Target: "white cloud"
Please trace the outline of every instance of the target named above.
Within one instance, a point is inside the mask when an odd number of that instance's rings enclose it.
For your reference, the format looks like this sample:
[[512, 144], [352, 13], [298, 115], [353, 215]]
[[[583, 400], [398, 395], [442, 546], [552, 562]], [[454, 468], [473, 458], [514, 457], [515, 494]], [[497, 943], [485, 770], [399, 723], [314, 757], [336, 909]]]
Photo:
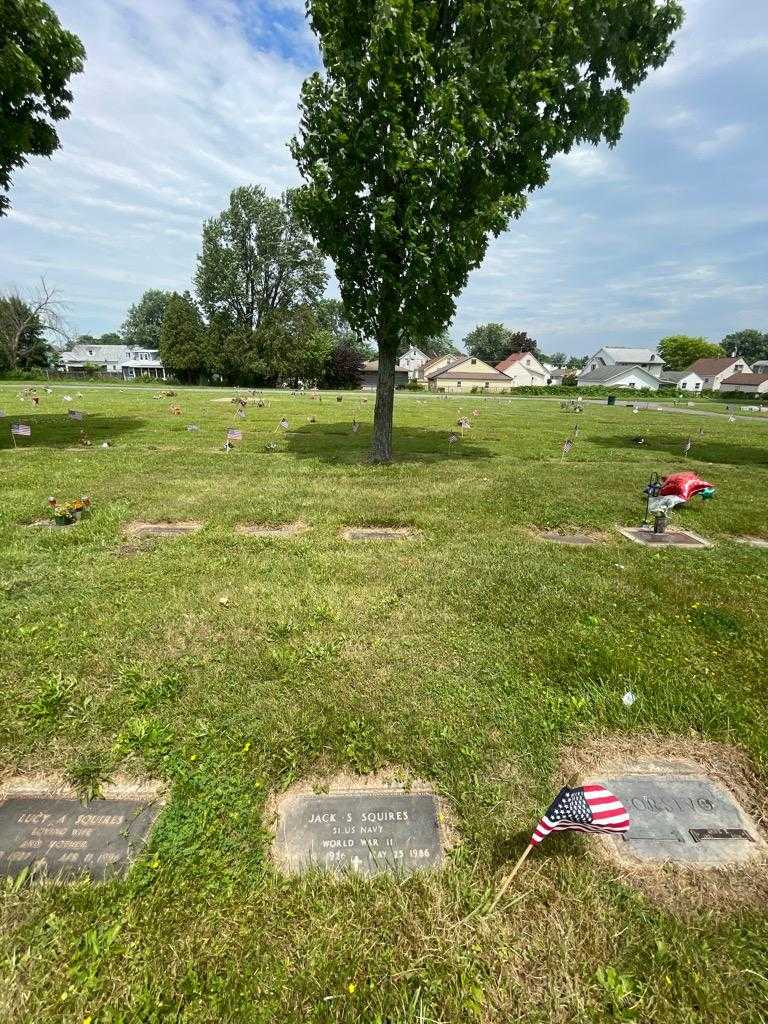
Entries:
[[698, 156], [706, 158], [711, 157], [732, 146], [746, 134], [749, 126], [743, 123], [732, 123], [720, 126], [714, 133], [707, 138], [694, 142], [691, 146], [692, 151]]

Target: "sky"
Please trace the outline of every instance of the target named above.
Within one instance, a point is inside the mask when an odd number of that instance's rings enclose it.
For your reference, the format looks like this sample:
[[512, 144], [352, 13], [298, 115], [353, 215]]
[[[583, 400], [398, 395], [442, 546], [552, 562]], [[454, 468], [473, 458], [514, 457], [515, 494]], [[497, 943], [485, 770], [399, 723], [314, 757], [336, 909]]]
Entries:
[[[297, 128], [300, 82], [319, 65], [317, 51], [299, 0], [49, 0], [65, 26], [82, 37], [88, 56], [85, 72], [73, 80], [73, 116], [59, 127], [62, 147], [51, 159], [35, 158], [15, 176], [9, 217], [0, 220], [0, 288], [33, 289], [42, 275], [61, 292], [71, 328], [90, 335], [118, 329], [129, 307], [148, 288], [191, 289], [203, 221], [224, 209], [231, 188], [257, 182], [274, 194], [300, 181], [286, 144]], [[459, 342], [477, 323], [500, 322], [534, 336], [545, 353], [589, 354], [603, 345], [653, 345], [670, 333], [700, 334], [714, 341], [745, 326], [768, 330], [768, 8], [765, 0], [683, 0], [687, 15], [672, 58], [636, 91], [619, 146], [583, 147], [555, 159], [549, 184], [531, 196], [526, 213], [495, 241], [459, 299], [450, 333]]]

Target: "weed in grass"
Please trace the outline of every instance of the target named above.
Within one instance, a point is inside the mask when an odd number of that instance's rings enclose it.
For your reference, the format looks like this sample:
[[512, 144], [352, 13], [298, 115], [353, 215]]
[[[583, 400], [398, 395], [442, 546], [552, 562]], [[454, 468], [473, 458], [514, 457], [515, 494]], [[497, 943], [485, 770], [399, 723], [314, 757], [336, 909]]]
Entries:
[[112, 781], [103, 753], [86, 751], [81, 753], [67, 771], [65, 776], [66, 780], [75, 790], [79, 799], [85, 803], [103, 797], [103, 786]]

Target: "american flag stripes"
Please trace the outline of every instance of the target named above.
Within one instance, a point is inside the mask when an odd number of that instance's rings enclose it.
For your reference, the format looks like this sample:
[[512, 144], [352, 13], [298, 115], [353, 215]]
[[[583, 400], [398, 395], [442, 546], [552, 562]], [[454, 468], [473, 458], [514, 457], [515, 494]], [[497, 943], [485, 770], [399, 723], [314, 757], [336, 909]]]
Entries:
[[75, 421], [83, 421], [83, 413], [79, 411], [73, 410], [68, 410], [68, 418]]
[[563, 456], [567, 455], [571, 451], [573, 447], [573, 441], [571, 438], [567, 438], [562, 447], [562, 452]]
[[11, 434], [17, 436], [31, 437], [31, 426], [19, 423], [11, 423]]
[[599, 784], [586, 784], [581, 787], [573, 788], [564, 787], [559, 793], [538, 824], [531, 838], [530, 845], [535, 847], [554, 831], [572, 830], [613, 834], [627, 831], [631, 822], [626, 809], [616, 796]]
[[229, 428], [227, 431], [227, 440], [234, 440], [238, 441], [242, 440], [243, 435], [241, 430], [233, 428]]
[[692, 439], [689, 437], [685, 443], [682, 448], [682, 452], [685, 456], [690, 452], [692, 445]]

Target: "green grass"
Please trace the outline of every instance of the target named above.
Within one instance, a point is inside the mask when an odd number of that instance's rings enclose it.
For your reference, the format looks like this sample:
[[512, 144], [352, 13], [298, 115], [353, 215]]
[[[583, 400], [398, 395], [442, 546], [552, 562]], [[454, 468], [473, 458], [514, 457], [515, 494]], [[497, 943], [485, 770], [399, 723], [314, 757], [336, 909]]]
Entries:
[[[7, 882], [0, 904], [0, 1020], [119, 1024], [251, 1022], [578, 1022], [615, 1020], [684, 1024], [765, 1020], [765, 908], [688, 910], [654, 902], [593, 855], [585, 837], [557, 836], [537, 852], [497, 910], [485, 915], [495, 885], [560, 783], [557, 758], [564, 746], [615, 733], [698, 736], [743, 747], [767, 778], [768, 552], [732, 543], [731, 534], [768, 534], [768, 426], [590, 405], [575, 419], [550, 402], [400, 396], [396, 402], [397, 461], [384, 469], [365, 464], [374, 399], [269, 395], [270, 408], [248, 410], [243, 443], [229, 456], [220, 450], [234, 411], [219, 392], [179, 390], [180, 418], [149, 391], [95, 387], [67, 406], [58, 390], [34, 410], [14, 385], [0, 388], [0, 606], [0, 748], [4, 773], [57, 772], [91, 794], [114, 773], [147, 774], [168, 782], [172, 796], [145, 852], [123, 882], [34, 887]], [[449, 798], [461, 840], [444, 872], [425, 877], [334, 880], [319, 874], [285, 880], [270, 865], [263, 809], [270, 794], [312, 773], [368, 772], [386, 765], [403, 765]], [[641, 491], [651, 472], [693, 467], [718, 488], [715, 501], [683, 509], [675, 520], [716, 542], [706, 553], [647, 550], [623, 540], [614, 529], [642, 519]], [[122, 552], [124, 523], [165, 518], [201, 520], [200, 533]], [[49, 495], [94, 498], [93, 515], [69, 530], [26, 529], [19, 525], [41, 517]], [[337, 536], [345, 525], [397, 525], [419, 531], [410, 543], [351, 545]], [[561, 526], [606, 531], [609, 542], [586, 550], [549, 546], [528, 531]], [[283, 523], [300, 519], [312, 529], [287, 541], [235, 536], [236, 523]], [[481, 411], [455, 450], [447, 445], [460, 409]], [[73, 451], [80, 426], [65, 419], [71, 407], [82, 409], [94, 448]], [[13, 450], [7, 428], [12, 417], [31, 423], [34, 436]], [[560, 446], [577, 418], [581, 432], [571, 456], [561, 462]], [[679, 446], [692, 434], [692, 455], [683, 459]], [[620, 700], [628, 688], [638, 697], [630, 710]], [[274, 432], [284, 413], [292, 432]]]

